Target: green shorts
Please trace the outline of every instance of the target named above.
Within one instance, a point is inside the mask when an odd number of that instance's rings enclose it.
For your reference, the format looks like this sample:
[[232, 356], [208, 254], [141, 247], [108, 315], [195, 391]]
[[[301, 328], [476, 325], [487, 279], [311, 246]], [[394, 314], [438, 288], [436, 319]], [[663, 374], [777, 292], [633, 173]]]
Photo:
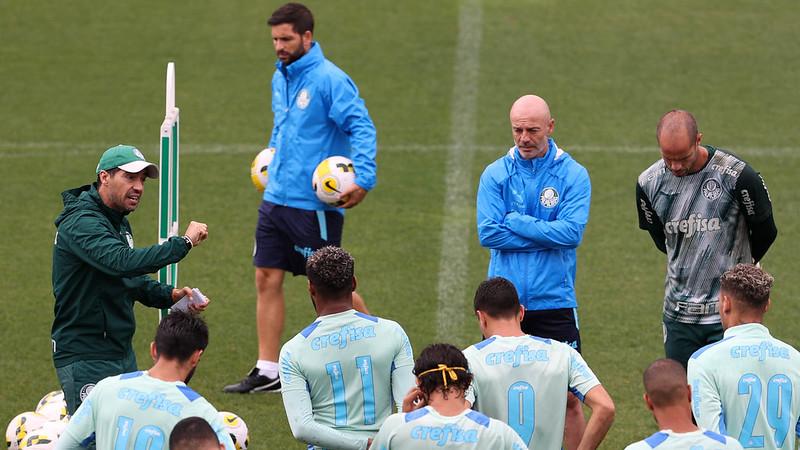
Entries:
[[107, 377], [136, 371], [137, 367], [135, 353], [131, 351], [123, 360], [94, 360], [78, 361], [55, 369], [64, 394], [68, 412], [71, 416], [77, 409], [98, 381]]
[[723, 336], [723, 329], [721, 323], [713, 324], [688, 324], [674, 321], [663, 317], [664, 348], [666, 357], [678, 361], [686, 368], [688, 360], [695, 351], [707, 345], [721, 340]]

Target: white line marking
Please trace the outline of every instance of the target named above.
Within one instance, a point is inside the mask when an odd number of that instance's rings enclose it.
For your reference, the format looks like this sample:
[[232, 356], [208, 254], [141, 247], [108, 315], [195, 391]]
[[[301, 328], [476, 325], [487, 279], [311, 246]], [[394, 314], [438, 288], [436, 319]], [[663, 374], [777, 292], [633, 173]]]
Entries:
[[[0, 142], [0, 159], [12, 158], [42, 158], [56, 156], [98, 156], [111, 145], [107, 143], [30, 142]], [[427, 153], [446, 152], [460, 155], [462, 151], [493, 154], [500, 156], [506, 153], [513, 142], [506, 143], [454, 145], [456, 144], [426, 144], [416, 143], [379, 145], [379, 152], [404, 152]], [[181, 142], [181, 155], [228, 154], [242, 154], [255, 156], [261, 149], [258, 145], [239, 143], [224, 144], [220, 143], [201, 143]], [[605, 146], [576, 144], [565, 146], [565, 150], [572, 153], [651, 154], [655, 160], [658, 156], [658, 146]], [[731, 149], [741, 156], [756, 156], [790, 158], [800, 158], [799, 148], [789, 147], [763, 147], [755, 148], [745, 147], [741, 149]], [[152, 153], [154, 158], [158, 155], [157, 148], [150, 152], [145, 149], [145, 153]]]
[[437, 341], [459, 343], [461, 320], [468, 308], [466, 283], [468, 268], [468, 240], [475, 192], [470, 181], [473, 156], [475, 152], [475, 131], [477, 127], [477, 106], [482, 20], [482, 6], [479, 0], [463, 0], [459, 7], [458, 36], [454, 67], [454, 84], [451, 111], [451, 128], [450, 145], [447, 149], [444, 204], [437, 295], [438, 302], [437, 315]]

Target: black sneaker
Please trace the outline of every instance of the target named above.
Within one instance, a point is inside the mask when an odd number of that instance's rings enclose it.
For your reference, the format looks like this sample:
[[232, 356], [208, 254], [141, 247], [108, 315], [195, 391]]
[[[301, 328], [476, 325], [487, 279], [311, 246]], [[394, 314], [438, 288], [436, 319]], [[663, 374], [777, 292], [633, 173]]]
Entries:
[[279, 377], [273, 378], [259, 374], [258, 368], [253, 368], [248, 374], [248, 375], [239, 382], [235, 384], [228, 385], [223, 388], [223, 391], [227, 393], [244, 393], [267, 392], [275, 393], [280, 392], [281, 386]]

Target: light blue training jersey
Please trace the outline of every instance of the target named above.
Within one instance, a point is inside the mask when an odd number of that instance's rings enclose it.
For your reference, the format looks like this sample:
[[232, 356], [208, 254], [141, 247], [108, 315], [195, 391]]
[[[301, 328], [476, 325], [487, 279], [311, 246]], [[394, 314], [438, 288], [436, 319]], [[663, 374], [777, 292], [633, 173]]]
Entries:
[[743, 448], [739, 442], [730, 436], [725, 436], [706, 430], [701, 429], [693, 432], [680, 433], [676, 433], [671, 430], [667, 429], [653, 434], [647, 438], [629, 445], [624, 450], [651, 450], [655, 449], [662, 450], [742, 450]]
[[400, 408], [403, 397], [416, 384], [412, 371], [414, 362], [412, 349], [408, 337], [400, 325], [393, 321], [372, 316], [352, 310], [320, 317], [283, 346], [279, 359], [283, 401], [291, 429], [297, 439], [320, 448], [335, 449], [363, 449], [393, 410], [393, 406]]
[[699, 426], [737, 438], [744, 448], [795, 449], [795, 432], [800, 414], [800, 386], [794, 386], [800, 383], [800, 353], [791, 346], [771, 336], [767, 328], [756, 322], [728, 328], [722, 340], [699, 349], [690, 358], [688, 364], [688, 379], [692, 389], [692, 404], [694, 416]]
[[106, 378], [98, 383], [83, 402], [71, 419], [56, 445], [57, 450], [77, 449], [85, 447], [95, 439], [97, 449], [132, 450], [168, 450], [169, 436], [176, 423], [184, 418], [195, 416], [205, 419], [211, 426], [227, 450], [234, 450], [235, 447], [216, 410], [209, 402], [182, 382], [167, 382], [149, 376], [145, 370]]
[[471, 371], [474, 377], [468, 399], [473, 402], [473, 408], [489, 416], [509, 424], [520, 436], [529, 448], [559, 450], [562, 446], [567, 396], [568, 390], [582, 400], [586, 394], [600, 382], [577, 351], [568, 345], [554, 340], [525, 335], [512, 337], [493, 336], [464, 350]]
[[505, 423], [488, 417], [479, 412], [469, 409], [456, 416], [441, 416], [430, 405], [412, 412], [394, 414], [385, 421], [369, 449], [380, 450], [415, 450], [433, 449], [442, 450], [459, 449], [526, 450], [526, 446], [519, 436]]

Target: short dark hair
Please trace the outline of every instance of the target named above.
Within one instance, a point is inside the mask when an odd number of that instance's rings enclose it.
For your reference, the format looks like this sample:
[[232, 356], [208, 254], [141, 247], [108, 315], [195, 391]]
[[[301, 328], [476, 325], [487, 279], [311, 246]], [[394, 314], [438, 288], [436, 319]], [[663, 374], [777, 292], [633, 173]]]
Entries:
[[754, 309], [763, 309], [769, 300], [770, 296], [770, 292], [773, 285], [774, 279], [771, 275], [755, 265], [740, 263], [723, 273], [720, 279], [720, 289], [730, 294], [737, 300]]
[[687, 392], [688, 387], [686, 370], [682, 364], [674, 360], [665, 358], [659, 359], [650, 364], [643, 374], [643, 382], [645, 391], [653, 405], [657, 407], [662, 407], [674, 405], [684, 401], [688, 402]]
[[[114, 175], [115, 174], [121, 170], [121, 169], [117, 167], [118, 168], [113, 168], [106, 170], [105, 171], [110, 174], [109, 175], [113, 177]], [[97, 186], [99, 189], [100, 181], [100, 175], [98, 172], [96, 180]]]
[[157, 356], [182, 361], [188, 360], [195, 351], [207, 348], [209, 337], [208, 328], [204, 320], [198, 315], [180, 311], [171, 311], [159, 324], [156, 332], [155, 341]]
[[304, 5], [299, 3], [286, 3], [274, 11], [268, 21], [268, 25], [273, 26], [287, 23], [292, 25], [293, 31], [302, 35], [307, 31], [314, 32], [314, 22], [313, 15], [309, 9]]
[[[453, 345], [445, 343], [439, 343], [430, 345], [422, 350], [414, 365], [413, 372], [419, 381], [419, 388], [426, 397], [438, 389], [442, 389], [443, 396], [447, 398], [447, 389], [445, 389], [445, 379], [448, 388], [452, 387], [463, 394], [470, 386], [473, 376], [469, 370], [468, 361], [461, 351]], [[426, 373], [425, 372], [432, 369], [437, 369], [443, 364], [449, 368], [457, 367], [463, 369], [454, 369], [453, 373], [457, 378], [453, 379], [447, 371], [437, 370]]]
[[181, 420], [175, 425], [170, 434], [169, 441], [169, 450], [205, 450], [211, 448], [218, 450], [220, 442], [216, 434], [208, 422], [204, 419], [200, 417], [188, 417]]
[[354, 259], [349, 253], [340, 247], [326, 246], [315, 251], [306, 261], [306, 273], [309, 281], [321, 296], [328, 298], [344, 296], [353, 291]]
[[664, 114], [660, 119], [657, 126], [657, 140], [660, 141], [662, 131], [667, 132], [676, 133], [681, 131], [685, 131], [687, 135], [692, 142], [693, 143], [698, 133], [698, 128], [696, 119], [689, 111], [677, 109], [674, 109]]
[[480, 283], [476, 291], [474, 299], [474, 309], [477, 313], [479, 310], [493, 318], [511, 318], [515, 317], [519, 310], [520, 304], [516, 288], [511, 281], [502, 277], [493, 277]]

